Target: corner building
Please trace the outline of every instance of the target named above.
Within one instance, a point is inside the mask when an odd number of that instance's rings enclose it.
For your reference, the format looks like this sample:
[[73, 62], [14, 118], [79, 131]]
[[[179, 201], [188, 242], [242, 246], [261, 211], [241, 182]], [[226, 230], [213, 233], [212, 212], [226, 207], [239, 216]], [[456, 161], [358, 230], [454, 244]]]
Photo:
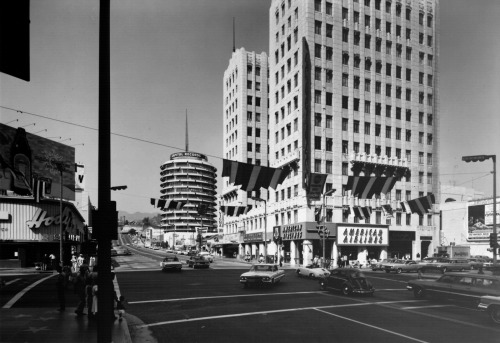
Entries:
[[[427, 215], [407, 214], [401, 210], [400, 201], [413, 199], [432, 193], [439, 199], [438, 178], [439, 107], [438, 80], [439, 34], [438, 1], [424, 0], [391, 1], [371, 0], [273, 0], [270, 8], [269, 97], [269, 166], [274, 167], [292, 166], [294, 173], [269, 196], [267, 230], [278, 230], [283, 238], [283, 256], [292, 263], [308, 264], [315, 254], [322, 256], [322, 242], [317, 232], [314, 212], [323, 202], [309, 199], [306, 181], [310, 173], [328, 174], [324, 191], [336, 190], [326, 198], [325, 224], [330, 231], [325, 243], [326, 257], [335, 266], [340, 256], [346, 256], [352, 261], [366, 262], [367, 258], [407, 257], [414, 258], [429, 256], [439, 243], [438, 217], [435, 211]], [[356, 174], [355, 167], [406, 167], [411, 172], [398, 180], [390, 193], [367, 200], [354, 198], [346, 188], [348, 177]], [[345, 242], [344, 235], [354, 229], [362, 231], [378, 230], [386, 238], [374, 244]], [[360, 219], [347, 210], [355, 205], [371, 207], [373, 211], [368, 219]], [[387, 217], [380, 206], [390, 204], [394, 215]]]

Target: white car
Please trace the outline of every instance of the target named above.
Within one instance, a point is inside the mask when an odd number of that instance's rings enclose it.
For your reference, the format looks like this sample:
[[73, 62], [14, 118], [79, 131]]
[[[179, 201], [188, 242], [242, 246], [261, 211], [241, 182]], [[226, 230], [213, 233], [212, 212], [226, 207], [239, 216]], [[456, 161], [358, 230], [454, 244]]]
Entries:
[[203, 251], [198, 254], [198, 255], [203, 257], [203, 258], [207, 260], [211, 263], [214, 261], [213, 254], [212, 256], [209, 252]]
[[299, 267], [296, 271], [297, 276], [302, 277], [307, 277], [315, 279], [327, 277], [331, 274], [330, 273], [327, 269], [319, 267], [315, 267], [312, 265], [306, 265], [308, 266]]
[[243, 273], [240, 277], [240, 282], [245, 288], [251, 285], [273, 285], [280, 282], [285, 275], [285, 271], [278, 269], [278, 266], [274, 264], [254, 264], [247, 273]]
[[488, 312], [492, 321], [497, 324], [500, 324], [500, 297], [498, 296], [482, 296], [478, 305], [478, 309], [481, 311], [484, 311]]
[[160, 264], [160, 266], [164, 272], [169, 270], [178, 271], [180, 272], [182, 269], [182, 264], [179, 260], [177, 256], [173, 255], [167, 255]]

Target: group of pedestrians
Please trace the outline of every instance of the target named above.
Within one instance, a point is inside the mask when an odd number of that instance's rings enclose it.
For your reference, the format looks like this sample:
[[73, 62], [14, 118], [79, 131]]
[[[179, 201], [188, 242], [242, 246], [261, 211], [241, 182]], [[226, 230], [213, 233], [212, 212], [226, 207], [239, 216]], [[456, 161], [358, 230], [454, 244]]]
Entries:
[[[97, 317], [98, 311], [98, 269], [96, 264], [91, 270], [88, 265], [83, 264], [78, 267], [78, 273], [72, 277], [73, 289], [79, 300], [75, 312], [77, 316], [87, 315], [89, 319], [93, 319]], [[66, 283], [67, 278], [63, 270], [60, 266], [57, 266], [58, 277], [56, 285], [59, 304], [59, 311], [65, 311], [66, 303], [65, 295]], [[122, 317], [125, 311], [125, 300], [124, 296], [117, 297], [115, 292], [113, 290], [115, 306], [119, 316], [117, 318], [113, 313], [113, 319], [117, 319], [122, 320]], [[87, 313], [84, 312], [86, 307]]]

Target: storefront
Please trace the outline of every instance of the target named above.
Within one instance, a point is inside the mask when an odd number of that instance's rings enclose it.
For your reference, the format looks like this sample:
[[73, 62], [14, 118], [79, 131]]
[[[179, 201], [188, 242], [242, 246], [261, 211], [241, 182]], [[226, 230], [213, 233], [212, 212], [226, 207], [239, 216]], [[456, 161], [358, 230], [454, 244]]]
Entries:
[[60, 204], [59, 200], [46, 199], [36, 203], [32, 197], [17, 197], [9, 196], [0, 198], [0, 267], [34, 267], [36, 262], [42, 262], [45, 254], [54, 254], [59, 260], [61, 237], [61, 221], [62, 227], [63, 258], [66, 266], [68, 265], [72, 254], [82, 252], [82, 247], [88, 246], [89, 234], [83, 218], [72, 202], [62, 201], [62, 219], [60, 213]]

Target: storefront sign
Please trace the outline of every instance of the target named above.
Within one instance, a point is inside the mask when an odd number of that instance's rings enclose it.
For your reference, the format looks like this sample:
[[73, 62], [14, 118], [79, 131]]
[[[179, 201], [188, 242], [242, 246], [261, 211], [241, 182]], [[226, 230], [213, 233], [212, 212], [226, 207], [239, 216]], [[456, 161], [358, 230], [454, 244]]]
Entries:
[[337, 244], [340, 246], [344, 246], [348, 245], [353, 246], [388, 246], [388, 228], [383, 228], [357, 227], [337, 226]]
[[[47, 211], [38, 208], [35, 214], [31, 220], [27, 221], [27, 225], [29, 229], [39, 229], [42, 225], [46, 227], [50, 226], [53, 224], [59, 225], [62, 216], [58, 215], [54, 217], [47, 216]], [[62, 222], [63, 226], [63, 230], [71, 231], [76, 230], [76, 224], [73, 217], [73, 213], [72, 213], [67, 206], [63, 211]]]
[[263, 233], [262, 232], [258, 232], [254, 233], [245, 234], [242, 241], [246, 242], [256, 242], [263, 241]]
[[172, 159], [186, 157], [194, 158], [198, 158], [203, 160], [207, 160], [207, 157], [204, 155], [199, 153], [191, 152], [181, 152], [177, 153], [171, 154], [170, 158]]
[[296, 224], [294, 225], [288, 225], [282, 226], [282, 239], [285, 240], [293, 240], [305, 238], [305, 235], [303, 231], [303, 225], [301, 224]]

